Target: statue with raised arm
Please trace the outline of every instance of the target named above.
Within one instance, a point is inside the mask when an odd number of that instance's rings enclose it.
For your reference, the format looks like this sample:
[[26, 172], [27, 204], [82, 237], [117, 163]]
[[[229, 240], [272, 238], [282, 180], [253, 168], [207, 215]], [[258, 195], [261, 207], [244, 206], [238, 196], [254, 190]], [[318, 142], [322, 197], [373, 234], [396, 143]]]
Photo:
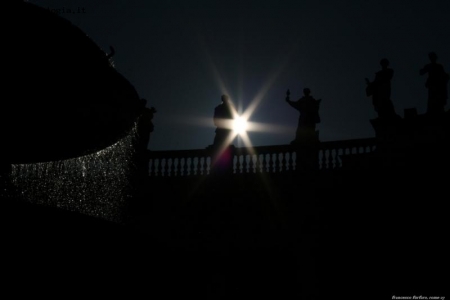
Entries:
[[390, 97], [391, 95], [391, 80], [393, 77], [394, 70], [390, 68], [388, 68], [389, 64], [388, 60], [384, 58], [380, 62], [382, 69], [375, 73], [375, 78], [371, 83], [368, 78], [365, 79], [367, 84], [366, 91], [366, 96], [372, 96], [372, 102], [377, 113], [379, 118], [386, 119], [392, 118], [397, 116], [394, 109], [393, 104]]
[[316, 128], [316, 124], [320, 122], [320, 117], [318, 113], [321, 99], [316, 100], [315, 98], [310, 95], [311, 91], [308, 87], [303, 90], [304, 96], [297, 101], [291, 101], [289, 97], [290, 97], [290, 90], [287, 91], [286, 102], [291, 106], [300, 112], [296, 134], [295, 142], [309, 141], [317, 139]]
[[428, 73], [428, 77], [425, 85], [428, 90], [427, 114], [440, 114], [445, 112], [444, 108], [447, 102], [448, 96], [447, 85], [449, 81], [449, 74], [445, 72], [443, 66], [437, 63], [437, 56], [435, 52], [430, 52], [429, 55], [430, 63], [424, 66], [420, 71], [420, 76]]

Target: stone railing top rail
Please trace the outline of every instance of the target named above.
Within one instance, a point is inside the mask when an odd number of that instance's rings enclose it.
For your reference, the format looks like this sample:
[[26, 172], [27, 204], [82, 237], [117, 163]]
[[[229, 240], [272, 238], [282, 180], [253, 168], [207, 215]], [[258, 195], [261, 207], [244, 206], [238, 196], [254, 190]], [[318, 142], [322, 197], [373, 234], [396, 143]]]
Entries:
[[[234, 152], [236, 155], [257, 154], [264, 154], [276, 152], [284, 152], [295, 151], [296, 148], [302, 147], [302, 145], [293, 145], [288, 144], [284, 145], [271, 145], [265, 146], [243, 147], [235, 147]], [[173, 157], [171, 158], [186, 157], [210, 156], [212, 152], [210, 149], [205, 148], [205, 149], [174, 150], [161, 150], [155, 151], [149, 150], [148, 153], [150, 158], [162, 158]], [[318, 142], [317, 145], [319, 150], [338, 148], [363, 147], [374, 145], [377, 139], [373, 138], [363, 138], [361, 139], [353, 139], [332, 141]]]

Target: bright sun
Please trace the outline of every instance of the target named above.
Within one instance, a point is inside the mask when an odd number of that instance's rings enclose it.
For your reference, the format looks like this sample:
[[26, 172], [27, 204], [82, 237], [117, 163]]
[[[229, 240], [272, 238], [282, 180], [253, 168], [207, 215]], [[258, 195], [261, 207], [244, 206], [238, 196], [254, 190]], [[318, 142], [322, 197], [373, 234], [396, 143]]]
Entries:
[[244, 117], [240, 116], [237, 116], [233, 121], [233, 130], [238, 134], [242, 134], [246, 132], [248, 126], [247, 121]]

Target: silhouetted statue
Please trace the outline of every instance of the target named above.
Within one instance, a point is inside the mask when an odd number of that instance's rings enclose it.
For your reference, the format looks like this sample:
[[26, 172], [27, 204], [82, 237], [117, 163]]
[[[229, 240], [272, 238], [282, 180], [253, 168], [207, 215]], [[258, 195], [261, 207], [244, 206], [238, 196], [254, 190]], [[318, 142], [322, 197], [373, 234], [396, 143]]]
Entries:
[[290, 92], [288, 89], [285, 101], [300, 112], [296, 134], [295, 142], [299, 142], [307, 140], [318, 139], [315, 131], [317, 123], [320, 123], [320, 117], [318, 113], [321, 99], [315, 100], [310, 94], [311, 90], [308, 88], [303, 89], [304, 96], [295, 102], [289, 100]]
[[150, 138], [150, 136], [154, 129], [152, 121], [156, 110], [154, 107], [148, 108], [146, 99], [141, 98], [136, 108], [138, 112], [137, 131], [136, 151], [135, 155], [134, 166], [137, 169], [132, 178], [132, 185], [134, 189], [134, 194], [128, 206], [128, 211], [131, 216], [136, 216], [140, 214], [145, 204], [146, 196], [146, 180], [149, 174], [148, 145]]
[[387, 119], [392, 118], [397, 116], [394, 109], [393, 104], [390, 98], [391, 94], [391, 80], [393, 76], [394, 70], [388, 67], [390, 62], [386, 59], [382, 59], [380, 63], [382, 70], [378, 71], [373, 82], [370, 82], [368, 78], [365, 79], [367, 84], [366, 91], [366, 96], [372, 96], [372, 99], [375, 110], [378, 114], [379, 118]]
[[157, 110], [153, 107], [149, 108], [145, 105], [147, 104], [147, 99], [141, 99], [140, 107], [140, 111], [141, 111], [138, 123], [138, 129], [139, 141], [140, 147], [141, 147], [145, 150], [147, 149], [150, 137], [151, 132], [153, 132], [154, 128], [154, 126], [152, 122], [153, 117]]
[[214, 123], [217, 128], [216, 128], [215, 132], [215, 136], [213, 144], [214, 147], [225, 146], [225, 144], [230, 135], [232, 129], [229, 122], [231, 121], [233, 117], [231, 107], [231, 103], [227, 95], [222, 95], [221, 99], [222, 103], [215, 107], [214, 114]]
[[105, 56], [107, 56], [107, 60], [108, 59], [112, 58], [115, 54], [115, 50], [112, 46], [108, 46], [110, 47], [110, 53]]
[[447, 102], [448, 96], [447, 86], [449, 79], [449, 74], [445, 72], [443, 66], [440, 64], [436, 63], [437, 59], [436, 53], [430, 51], [429, 58], [431, 62], [423, 67], [420, 71], [420, 75], [428, 74], [428, 78], [425, 85], [428, 90], [428, 95], [427, 114], [437, 114], [444, 113], [444, 108]]

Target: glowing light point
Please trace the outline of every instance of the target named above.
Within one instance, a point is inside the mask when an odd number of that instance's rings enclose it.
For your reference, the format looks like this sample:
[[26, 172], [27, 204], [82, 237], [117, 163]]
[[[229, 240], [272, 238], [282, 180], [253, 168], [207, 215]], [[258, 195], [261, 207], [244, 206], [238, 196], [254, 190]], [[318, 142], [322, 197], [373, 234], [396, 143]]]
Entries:
[[239, 116], [235, 118], [233, 124], [233, 130], [238, 134], [242, 134], [246, 132], [248, 126], [247, 121], [246, 119], [240, 116]]

